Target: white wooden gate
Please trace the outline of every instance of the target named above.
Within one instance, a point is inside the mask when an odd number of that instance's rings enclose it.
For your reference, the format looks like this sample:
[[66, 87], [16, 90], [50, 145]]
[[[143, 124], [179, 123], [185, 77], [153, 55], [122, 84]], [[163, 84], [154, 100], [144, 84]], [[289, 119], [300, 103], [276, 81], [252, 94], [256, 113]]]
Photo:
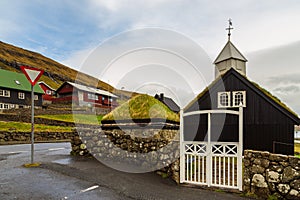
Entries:
[[[188, 183], [211, 186], [236, 189], [242, 190], [242, 161], [243, 139], [243, 108], [240, 106], [239, 111], [227, 110], [212, 110], [196, 111], [185, 113], [181, 110], [180, 117], [180, 157], [180, 183]], [[239, 142], [211, 142], [211, 114], [215, 113], [221, 113], [237, 115], [239, 116]], [[208, 137], [207, 142], [184, 141], [183, 119], [185, 116], [196, 115], [200, 115], [203, 114], [208, 114], [208, 131], [207, 135]]]

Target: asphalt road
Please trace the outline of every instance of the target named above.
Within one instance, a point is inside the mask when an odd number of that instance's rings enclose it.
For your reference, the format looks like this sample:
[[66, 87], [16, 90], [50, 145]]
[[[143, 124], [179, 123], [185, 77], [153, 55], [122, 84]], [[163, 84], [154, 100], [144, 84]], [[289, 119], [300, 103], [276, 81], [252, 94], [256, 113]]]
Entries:
[[34, 168], [26, 168], [21, 165], [30, 162], [30, 145], [20, 145], [0, 146], [0, 199], [31, 199], [33, 200], [42, 199], [120, 199], [124, 200], [131, 199], [198, 199], [226, 199], [234, 200], [237, 199], [246, 199], [237, 194], [211, 191], [211, 190], [181, 186], [169, 179], [163, 179], [154, 173], [133, 174], [116, 171], [104, 165], [92, 158], [74, 157], [69, 155], [70, 147], [70, 143], [62, 143], [48, 144], [35, 144], [35, 162], [41, 162], [42, 166]]
[[[31, 158], [30, 155], [30, 145], [11, 145], [7, 146], [0, 146], [0, 200], [13, 199], [29, 199], [35, 200], [48, 199], [127, 199], [114, 193], [115, 192], [108, 188], [101, 187], [96, 184], [66, 175], [60, 173], [52, 170], [46, 169], [40, 167], [36, 168], [26, 168], [21, 165], [26, 163], [30, 163]], [[70, 143], [57, 143], [53, 144], [46, 143], [44, 144], [35, 144], [35, 162], [39, 162], [43, 163], [59, 161], [70, 158], [69, 154], [70, 150]]]

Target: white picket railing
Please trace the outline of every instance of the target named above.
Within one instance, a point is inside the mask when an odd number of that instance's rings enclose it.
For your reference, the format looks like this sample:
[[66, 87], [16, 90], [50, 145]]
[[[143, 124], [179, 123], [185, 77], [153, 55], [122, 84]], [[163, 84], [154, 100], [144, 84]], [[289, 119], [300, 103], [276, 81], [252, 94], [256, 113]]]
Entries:
[[[181, 113], [180, 117], [181, 117], [180, 129], [181, 133], [180, 136], [181, 144], [180, 148], [181, 152], [180, 163], [180, 183], [188, 183], [211, 186], [236, 189], [242, 190], [242, 143], [243, 139], [242, 132], [242, 107], [239, 111], [223, 110], [203, 111], [199, 111], [187, 113]], [[239, 115], [239, 142], [211, 142], [211, 135], [210, 131], [211, 121], [210, 123], [211, 113], [223, 113]], [[183, 128], [183, 117], [197, 114], [208, 114], [208, 142], [198, 141], [184, 141]]]

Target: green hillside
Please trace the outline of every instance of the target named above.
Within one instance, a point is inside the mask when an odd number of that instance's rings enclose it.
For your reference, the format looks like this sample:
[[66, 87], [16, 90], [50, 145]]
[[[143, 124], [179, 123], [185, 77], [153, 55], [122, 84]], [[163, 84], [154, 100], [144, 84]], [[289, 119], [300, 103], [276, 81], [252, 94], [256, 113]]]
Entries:
[[25, 65], [42, 69], [46, 72], [44, 74], [40, 80], [45, 82], [52, 87], [56, 89], [65, 81], [69, 81], [74, 82], [76, 79], [82, 83], [93, 86], [98, 85], [98, 87], [107, 90], [112, 91], [115, 89], [108, 84], [88, 75], [82, 73], [78, 73], [77, 71], [59, 63], [42, 55], [38, 53], [23, 49], [0, 41], [0, 68], [7, 70], [16, 72], [20, 72], [20, 66]]

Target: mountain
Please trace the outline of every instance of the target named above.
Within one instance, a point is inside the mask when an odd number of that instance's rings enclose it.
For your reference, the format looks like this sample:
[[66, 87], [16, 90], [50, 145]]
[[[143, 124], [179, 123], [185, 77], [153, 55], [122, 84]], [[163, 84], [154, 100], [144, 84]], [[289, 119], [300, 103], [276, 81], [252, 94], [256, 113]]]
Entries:
[[49, 85], [54, 88], [58, 88], [64, 81], [79, 82], [83, 84], [88, 85], [95, 87], [96, 86], [101, 89], [108, 90], [115, 93], [120, 93], [120, 91], [116, 90], [110, 85], [95, 78], [86, 74], [77, 71], [59, 63], [38, 53], [34, 52], [11, 45], [0, 41], [0, 68], [11, 71], [21, 72], [20, 66], [25, 65], [41, 69], [45, 71], [43, 75], [40, 80], [45, 82]]

